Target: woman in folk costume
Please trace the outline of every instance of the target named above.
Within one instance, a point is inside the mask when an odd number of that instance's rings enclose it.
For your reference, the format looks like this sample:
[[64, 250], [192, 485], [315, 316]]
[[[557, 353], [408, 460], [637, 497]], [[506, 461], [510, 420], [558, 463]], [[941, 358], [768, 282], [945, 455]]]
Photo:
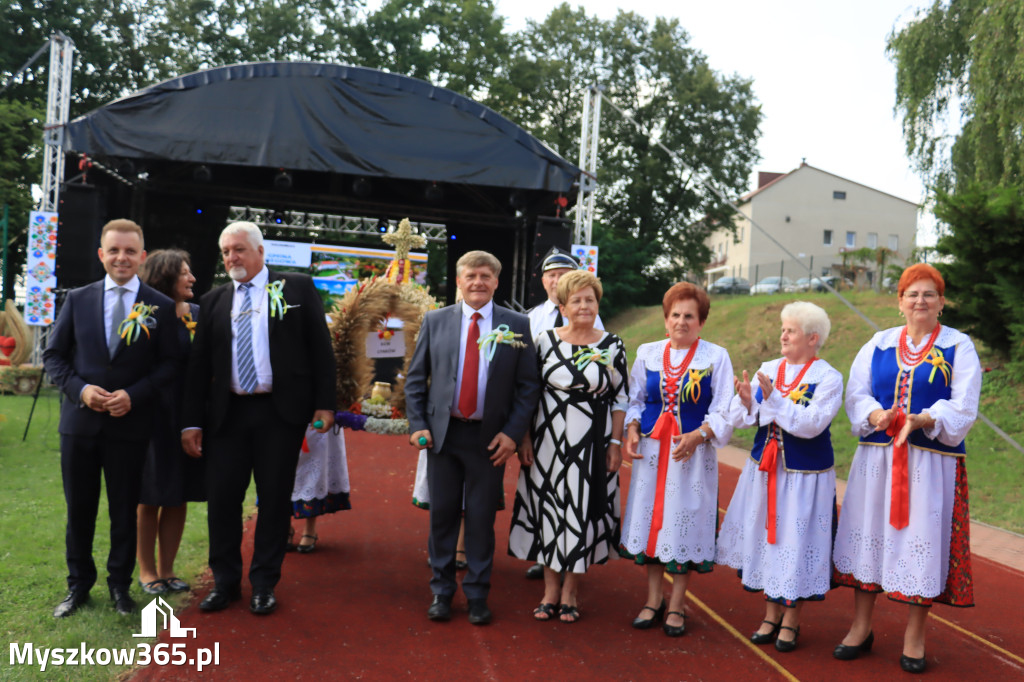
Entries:
[[907, 325], [879, 332], [860, 350], [851, 368], [845, 405], [854, 433], [861, 439], [851, 467], [833, 554], [837, 583], [855, 588], [855, 614], [850, 630], [832, 654], [839, 660], [850, 660], [870, 650], [873, 642], [872, 615], [877, 593], [885, 591], [890, 599], [910, 604], [900, 665], [907, 672], [923, 672], [926, 666], [925, 649], [926, 616], [933, 600], [961, 607], [974, 605], [969, 543], [969, 519], [964, 439], [977, 418], [982, 372], [976, 349], [967, 335], [937, 322], [944, 305], [944, 282], [938, 270], [927, 264], [915, 264], [902, 273], [898, 288], [898, 305]]
[[[623, 522], [620, 554], [647, 566], [647, 600], [632, 624], [637, 629], [650, 629], [664, 616], [663, 632], [672, 637], [685, 634], [683, 604], [690, 571], [711, 572], [715, 558], [718, 497], [717, 448], [727, 444], [733, 430], [727, 412], [733, 393], [733, 369], [726, 349], [699, 338], [711, 306], [706, 291], [692, 284], [679, 282], [667, 291], [662, 301], [668, 340], [640, 345], [631, 373], [625, 451], [632, 460], [631, 482]], [[674, 576], [670, 601], [665, 605], [662, 581], [665, 570]]]
[[730, 414], [734, 428], [758, 426], [750, 459], [745, 463], [718, 538], [718, 562], [738, 569], [745, 590], [765, 592], [766, 614], [760, 628], [749, 638], [756, 644], [774, 644], [782, 653], [795, 650], [803, 604], [809, 600], [822, 600], [830, 588], [832, 543], [835, 524], [835, 485], [834, 459], [829, 428], [842, 403], [842, 374], [816, 355], [828, 337], [831, 322], [823, 309], [809, 302], [793, 302], [781, 309], [781, 358], [763, 363], [752, 382], [744, 370], [743, 381], [735, 380], [737, 394], [732, 401]]

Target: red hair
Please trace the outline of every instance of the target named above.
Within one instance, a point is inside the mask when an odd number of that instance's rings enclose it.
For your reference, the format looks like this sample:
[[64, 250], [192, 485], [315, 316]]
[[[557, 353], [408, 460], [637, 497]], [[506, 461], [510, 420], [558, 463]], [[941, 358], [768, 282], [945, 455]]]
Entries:
[[663, 298], [663, 313], [666, 320], [672, 308], [676, 302], [692, 299], [697, 303], [699, 321], [703, 324], [707, 319], [710, 307], [710, 300], [705, 290], [698, 286], [688, 282], [681, 282], [674, 285], [667, 290]]
[[943, 278], [939, 271], [934, 267], [926, 263], [917, 263], [905, 269], [898, 282], [898, 297], [902, 297], [907, 288], [918, 281], [928, 279], [932, 280], [936, 287], [937, 292], [940, 296], [944, 296], [945, 283]]

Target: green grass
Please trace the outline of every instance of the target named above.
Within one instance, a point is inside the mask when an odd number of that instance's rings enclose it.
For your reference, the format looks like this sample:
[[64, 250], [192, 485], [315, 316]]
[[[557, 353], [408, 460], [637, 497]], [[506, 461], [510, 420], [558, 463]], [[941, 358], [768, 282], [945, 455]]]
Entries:
[[[105, 562], [109, 546], [109, 525], [104, 494], [100, 504], [94, 547], [99, 578], [91, 593], [91, 602], [70, 618], [58, 620], [52, 617], [52, 609], [66, 593], [66, 564], [64, 558], [64, 536], [66, 513], [61, 480], [58, 425], [59, 407], [57, 392], [44, 389], [38, 402], [25, 443], [22, 438], [33, 398], [0, 394], [0, 412], [7, 420], [0, 422], [0, 609], [0, 631], [5, 641], [0, 663], [0, 680], [111, 680], [124, 671], [124, 667], [98, 666], [53, 667], [42, 674], [37, 666], [9, 666], [9, 644], [31, 642], [36, 648], [85, 646], [95, 648], [132, 647], [145, 640], [131, 637], [140, 627], [139, 617], [123, 618], [114, 613], [106, 588]], [[178, 575], [196, 587], [205, 572], [207, 555], [206, 504], [191, 504], [181, 547], [174, 567]], [[165, 597], [173, 608], [183, 607], [191, 597], [191, 593]], [[142, 593], [135, 583], [131, 592], [141, 608], [152, 598]], [[245, 508], [252, 509], [253, 485]]]
[[[829, 314], [832, 324], [831, 333], [820, 355], [843, 374], [845, 383], [854, 357], [873, 332], [872, 328], [836, 297], [825, 292], [763, 296], [715, 297], [701, 337], [728, 349], [736, 374], [746, 370], [753, 374], [762, 362], [779, 356], [780, 310], [791, 300], [808, 300], [822, 306]], [[969, 474], [972, 518], [1020, 533], [1024, 531], [1024, 495], [1020, 483], [1024, 478], [1024, 456], [979, 420], [968, 436], [967, 470]], [[1024, 402], [1024, 368], [1001, 365], [979, 347], [983, 365], [994, 370], [986, 374], [983, 386], [981, 412], [1020, 443], [1024, 443], [1024, 416], [1019, 408]], [[661, 306], [629, 310], [609, 321], [608, 328], [623, 337], [632, 362], [637, 345], [664, 338], [665, 333]], [[900, 323], [893, 295], [870, 292], [844, 292], [848, 299], [883, 329]], [[838, 476], [846, 478], [856, 445], [845, 410], [840, 410], [831, 427]], [[733, 443], [744, 449], [751, 447], [754, 428], [735, 431]]]

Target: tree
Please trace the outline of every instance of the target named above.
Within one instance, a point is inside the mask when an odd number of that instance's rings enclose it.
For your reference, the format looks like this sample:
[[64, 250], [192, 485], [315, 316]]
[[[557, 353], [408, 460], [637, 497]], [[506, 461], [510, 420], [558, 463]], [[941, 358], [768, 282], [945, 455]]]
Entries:
[[1024, 5], [1018, 0], [935, 0], [931, 7], [919, 11], [911, 22], [888, 37], [888, 52], [896, 66], [896, 107], [903, 117], [903, 129], [908, 152], [922, 174], [942, 190], [965, 186], [974, 181], [992, 185], [1024, 182], [1024, 139], [1019, 128], [1024, 116], [1024, 89], [1016, 85], [1024, 81]]
[[[604, 85], [606, 99], [622, 109], [637, 125], [605, 106], [602, 115], [599, 149], [599, 204], [595, 221], [595, 241], [601, 248], [602, 275], [617, 284], [609, 288], [606, 309], [657, 302], [667, 283], [682, 278], [687, 271], [700, 271], [711, 256], [704, 242], [714, 226], [731, 223], [731, 211], [701, 184], [704, 177], [729, 196], [742, 192], [752, 165], [758, 157], [755, 146], [761, 116], [748, 80], [713, 72], [703, 55], [688, 46], [688, 36], [676, 20], [658, 19], [651, 23], [631, 12], [620, 12], [614, 20], [603, 21], [562, 3], [542, 23], [531, 22], [514, 40], [514, 54], [507, 70], [493, 83], [489, 97], [494, 107], [569, 158], [577, 158], [583, 90], [594, 82]], [[685, 166], [658, 146], [658, 141], [684, 158]]]
[[379, 9], [367, 15], [364, 22], [351, 28], [351, 45], [353, 62], [360, 65], [382, 69], [432, 82], [472, 98], [480, 97], [488, 88], [492, 74], [502, 67], [509, 55], [509, 38], [503, 31], [505, 21], [497, 15], [492, 0], [385, 0]]
[[959, 328], [984, 342], [989, 348], [1010, 359], [1024, 360], [1024, 313], [1020, 305], [1020, 292], [1024, 290], [1024, 261], [1020, 258], [1024, 251], [1024, 196], [1015, 188], [986, 188], [976, 185], [955, 194], [939, 193], [935, 214], [952, 228], [938, 242], [937, 251], [949, 259], [936, 264], [946, 281], [946, 298], [950, 301], [943, 322]]

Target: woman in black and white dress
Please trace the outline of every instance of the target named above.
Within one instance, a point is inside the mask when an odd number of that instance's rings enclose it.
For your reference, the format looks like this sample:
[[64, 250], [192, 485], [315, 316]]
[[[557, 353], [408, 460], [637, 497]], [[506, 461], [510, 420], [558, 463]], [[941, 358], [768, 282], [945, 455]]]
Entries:
[[580, 618], [577, 600], [578, 578], [592, 565], [614, 557], [619, 533], [620, 498], [617, 472], [621, 463], [621, 440], [627, 400], [627, 361], [624, 345], [618, 337], [594, 327], [602, 291], [600, 281], [588, 271], [574, 271], [563, 276], [558, 283], [559, 306], [567, 325], [539, 334], [537, 346], [544, 389], [530, 436], [519, 447], [521, 465], [509, 542], [510, 555], [544, 565], [545, 593], [533, 616], [537, 621], [554, 619], [556, 604], [560, 621], [572, 624]]

